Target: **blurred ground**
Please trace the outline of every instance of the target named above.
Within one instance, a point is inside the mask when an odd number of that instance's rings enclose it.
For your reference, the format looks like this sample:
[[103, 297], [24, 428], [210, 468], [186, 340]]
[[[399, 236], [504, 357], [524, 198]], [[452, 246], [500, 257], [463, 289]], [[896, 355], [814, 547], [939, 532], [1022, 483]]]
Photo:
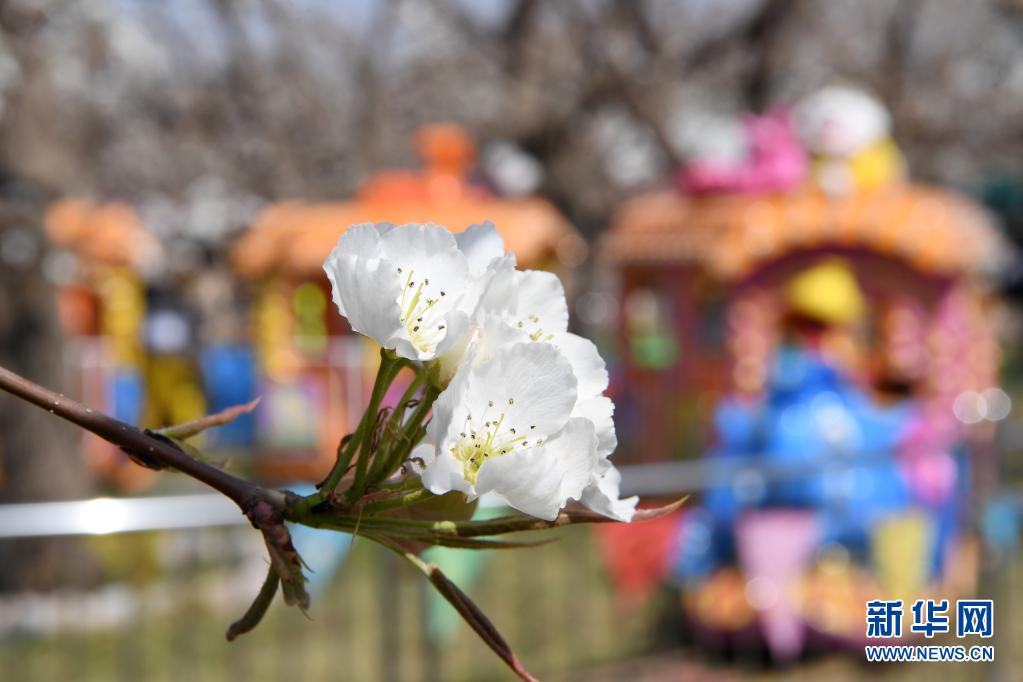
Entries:
[[[405, 566], [368, 543], [359, 542], [326, 593], [315, 599], [308, 619], [277, 602], [260, 628], [228, 645], [222, 637], [228, 623], [242, 612], [245, 603], [230, 599], [223, 585], [224, 567], [185, 566], [158, 582], [173, 589], [148, 593], [136, 617], [113, 628], [98, 627], [88, 634], [22, 635], [0, 639], [0, 670], [17, 671], [17, 679], [27, 682], [60, 679], [81, 681], [132, 680], [146, 681], [244, 679], [255, 682], [299, 677], [306, 681], [375, 679], [477, 681], [509, 679], [508, 672], [462, 623], [447, 642], [430, 641], [424, 634], [424, 583]], [[499, 626], [529, 669], [541, 678], [569, 682], [659, 682], [663, 680], [844, 681], [875, 679], [896, 682], [927, 680], [940, 670], [942, 680], [1011, 679], [1023, 658], [1014, 617], [1019, 607], [1013, 588], [1023, 576], [1023, 564], [988, 580], [996, 603], [995, 664], [924, 665], [867, 665], [858, 654], [831, 655], [781, 669], [771, 669], [758, 660], [724, 660], [717, 654], [678, 644], [680, 633], [669, 624], [675, 608], [669, 594], [661, 594], [636, 613], [620, 610], [587, 530], [573, 529], [551, 546], [491, 556], [478, 581], [468, 591]], [[156, 539], [151, 535], [97, 538], [125, 583], [138, 589], [147, 583], [146, 550]], [[231, 545], [233, 531], [208, 531], [194, 544]], [[244, 571], [234, 571], [229, 580], [245, 582]], [[398, 614], [380, 611], [401, 604]]]

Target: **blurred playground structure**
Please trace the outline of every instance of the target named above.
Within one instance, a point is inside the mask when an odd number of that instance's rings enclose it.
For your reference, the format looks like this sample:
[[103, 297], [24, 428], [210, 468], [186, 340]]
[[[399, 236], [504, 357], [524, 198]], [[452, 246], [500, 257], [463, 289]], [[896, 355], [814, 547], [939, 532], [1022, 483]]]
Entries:
[[[776, 662], [798, 659], [804, 646], [852, 646], [864, 643], [864, 603], [875, 598], [960, 597], [974, 593], [978, 576], [977, 510], [991, 500], [998, 479], [992, 427], [1011, 412], [1010, 396], [999, 386], [998, 301], [992, 287], [1012, 253], [984, 210], [963, 196], [910, 182], [898, 148], [888, 136], [887, 114], [877, 101], [847, 87], [829, 87], [804, 99], [792, 111], [747, 118], [741, 132], [749, 149], [737, 160], [698, 156], [679, 175], [679, 187], [637, 197], [624, 205], [601, 245], [603, 260], [621, 274], [617, 335], [622, 369], [613, 385], [623, 460], [656, 461], [670, 455], [707, 457], [725, 464], [730, 473], [707, 485], [699, 503], [682, 513], [675, 565], [665, 574], [682, 589], [684, 612], [701, 639], [742, 649], [764, 640]], [[765, 476], [764, 467], [799, 473], [781, 481]]]
[[[60, 313], [75, 347], [71, 357], [81, 397], [126, 421], [148, 425], [177, 423], [261, 397], [259, 409], [216, 433], [207, 448], [248, 459], [240, 463], [273, 480], [314, 479], [330, 466], [338, 440], [354, 428], [370, 388], [377, 350], [352, 332], [333, 307], [321, 264], [347, 226], [364, 222], [436, 222], [459, 230], [487, 220], [494, 222], [521, 266], [554, 270], [570, 285], [572, 271], [587, 258], [587, 244], [549, 202], [533, 197], [503, 198], [469, 175], [476, 153], [470, 136], [456, 125], [435, 125], [420, 130], [416, 143], [425, 165], [421, 171], [387, 171], [370, 178], [351, 200], [332, 202], [284, 201], [265, 207], [232, 249], [232, 268], [226, 273], [217, 262], [190, 274], [189, 281], [147, 283], [145, 266], [163, 255], [129, 206], [70, 199], [56, 202], [47, 214], [47, 231], [77, 274], [59, 288]], [[136, 468], [115, 448], [87, 438], [95, 470], [129, 489], [140, 489], [152, 482], [152, 473]], [[393, 399], [404, 389], [399, 380]]]

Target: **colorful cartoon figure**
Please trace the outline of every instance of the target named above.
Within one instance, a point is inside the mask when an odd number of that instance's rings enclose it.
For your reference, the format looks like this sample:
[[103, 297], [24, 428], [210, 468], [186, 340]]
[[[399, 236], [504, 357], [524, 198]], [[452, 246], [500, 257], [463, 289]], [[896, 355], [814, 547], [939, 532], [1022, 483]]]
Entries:
[[957, 463], [948, 453], [950, 434], [933, 426], [912, 397], [882, 402], [856, 377], [865, 364], [855, 340], [867, 310], [866, 300], [850, 267], [838, 259], [822, 261], [793, 276], [783, 288], [782, 338], [760, 399], [725, 399], [716, 410], [717, 449], [710, 456], [720, 464], [733, 467], [735, 474], [707, 490], [703, 499], [704, 514], [691, 514], [684, 522], [676, 576], [687, 591], [700, 592], [711, 577], [734, 565], [745, 578], [744, 596], [756, 612], [760, 632], [777, 661], [795, 658], [803, 647], [806, 610], [799, 597], [824, 548], [838, 548], [851, 564], [878, 580], [876, 591], [897, 594], [925, 588], [939, 574], [959, 517], [950, 496], [959, 477]]
[[683, 190], [689, 193], [712, 193], [729, 192], [755, 194], [789, 190], [799, 185], [805, 177], [807, 165], [806, 155], [794, 133], [788, 112], [776, 111], [763, 115], [748, 115], [740, 122], [719, 122], [694, 128], [690, 145], [691, 162], [680, 171], [679, 182]]
[[890, 116], [883, 105], [865, 92], [846, 86], [828, 86], [810, 95], [797, 104], [793, 113], [795, 127], [799, 137], [811, 157], [811, 174], [816, 183], [828, 194], [847, 194], [854, 191], [872, 189], [900, 181], [905, 174], [905, 164], [902, 155], [890, 136], [891, 126]]

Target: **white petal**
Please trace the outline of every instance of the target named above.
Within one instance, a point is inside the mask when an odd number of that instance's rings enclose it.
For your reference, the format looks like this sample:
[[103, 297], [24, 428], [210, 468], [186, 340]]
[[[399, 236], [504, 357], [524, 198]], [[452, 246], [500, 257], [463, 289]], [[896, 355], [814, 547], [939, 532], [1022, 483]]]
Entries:
[[581, 399], [602, 394], [608, 388], [609, 378], [606, 365], [595, 344], [590, 340], [580, 336], [566, 332], [558, 334], [550, 342], [560, 348], [572, 364], [575, 375], [578, 382], [578, 390]]
[[559, 493], [564, 501], [580, 498], [584, 490], [593, 479], [599, 459], [597, 451], [597, 439], [592, 423], [585, 419], [570, 419], [562, 433], [548, 441], [542, 447], [554, 456], [562, 473], [562, 478]]
[[463, 297], [461, 308], [467, 312], [474, 314], [478, 312], [483, 295], [490, 287], [495, 278], [501, 273], [507, 273], [515, 271], [515, 258], [513, 254], [506, 254], [490, 261], [486, 268], [479, 272], [474, 271], [470, 263], [470, 282]]
[[466, 328], [457, 339], [452, 341], [449, 345], [445, 344], [445, 350], [437, 357], [436, 362], [438, 375], [437, 380], [439, 386], [444, 387], [448, 386], [458, 370], [466, 360], [467, 355], [476, 345], [476, 338], [479, 330], [469, 322]]
[[393, 349], [398, 356], [404, 358], [416, 361], [424, 361], [429, 354], [425, 354], [411, 342], [406, 328], [402, 326], [393, 334], [385, 340], [380, 342], [384, 348]]
[[[453, 235], [443, 227], [430, 223], [422, 225], [416, 224], [401, 225], [383, 233], [381, 237], [381, 248], [384, 258], [402, 269], [402, 273], [394, 275], [403, 282], [410, 276], [414, 288], [429, 279], [428, 295], [438, 299], [441, 304], [451, 308], [457, 304], [470, 283], [466, 257], [458, 249]], [[439, 297], [439, 291], [445, 291], [445, 297]]]
[[496, 418], [503, 413], [505, 428], [513, 427], [529, 438], [547, 438], [563, 428], [577, 399], [576, 382], [570, 364], [561, 353], [548, 344], [524, 343], [499, 348], [488, 362], [477, 362], [471, 367], [469, 380], [466, 384], [463, 405], [478, 420], [482, 420], [484, 413]]
[[393, 336], [401, 326], [398, 299], [401, 287], [391, 268], [391, 264], [379, 259], [367, 259], [349, 255], [334, 253], [324, 266], [332, 283], [332, 294], [342, 314], [347, 317], [352, 328], [357, 332], [370, 337], [386, 347]]
[[496, 315], [485, 315], [480, 326], [477, 341], [477, 361], [488, 361], [497, 350], [507, 346], [530, 342], [529, 336], [525, 331], [512, 326], [501, 317]]
[[480, 470], [476, 488], [480, 494], [492, 491], [498, 493], [513, 507], [529, 515], [552, 521], [568, 500], [580, 498], [584, 488], [591, 479], [596, 458], [596, 439], [590, 422], [581, 420], [570, 420], [563, 431], [542, 446], [523, 449], [486, 461]]
[[638, 500], [637, 496], [619, 500], [621, 475], [619, 471], [606, 460], [602, 460], [600, 466], [602, 470], [591, 484], [584, 490], [581, 500], [582, 504], [595, 512], [616, 520], [628, 522], [632, 520]]
[[411, 264], [435, 255], [458, 250], [457, 244], [452, 233], [443, 227], [432, 223], [420, 224], [411, 223], [392, 227], [381, 232], [381, 247], [383, 256], [398, 265], [405, 263]]
[[446, 444], [450, 449], [452, 440], [461, 429], [461, 421], [464, 417], [463, 399], [472, 374], [471, 370], [474, 363], [474, 355], [471, 348], [461, 365], [455, 373], [445, 389], [441, 392], [434, 404], [432, 412], [432, 417], [428, 430], [431, 440], [436, 443]]
[[379, 228], [371, 223], [364, 223], [350, 226], [341, 236], [338, 243], [325, 261], [323, 268], [331, 284], [333, 300], [342, 316], [347, 317], [347, 313], [339, 293], [337, 278], [337, 270], [340, 265], [339, 260], [346, 255], [374, 259], [380, 257], [380, 243]]
[[579, 401], [574, 408], [571, 417], [576, 418], [585, 418], [593, 423], [598, 440], [598, 454], [605, 459], [617, 448], [618, 443], [613, 419], [614, 403], [606, 395]]
[[454, 235], [459, 250], [466, 256], [469, 266], [470, 272], [475, 275], [483, 274], [493, 260], [505, 257], [505, 249], [503, 240], [491, 221], [487, 221], [482, 224], [473, 225], [462, 232]]
[[461, 310], [452, 310], [445, 315], [444, 320], [445, 328], [443, 337], [438, 343], [432, 357], [436, 357], [447, 353], [455, 344], [460, 342], [468, 332], [470, 323], [469, 316]]
[[496, 272], [480, 303], [483, 312], [499, 314], [515, 326], [520, 326], [531, 334], [540, 333], [544, 339], [547, 335], [567, 331], [568, 311], [563, 287], [559, 278], [552, 273], [539, 271], [515, 271]]
[[433, 493], [438, 495], [453, 491], [460, 491], [471, 497], [475, 497], [475, 492], [463, 475], [463, 465], [452, 456], [450, 452], [436, 451], [432, 445], [420, 444], [413, 450], [412, 457], [418, 456], [428, 463], [421, 477], [424, 487]]
[[496, 349], [516, 343], [529, 343], [529, 337], [524, 331], [512, 327], [497, 315], [485, 315], [482, 320], [476, 323], [469, 322], [458, 340], [443, 344], [443, 350], [439, 358], [439, 381], [442, 386], [446, 385], [465, 361], [466, 354], [472, 349], [475, 362], [488, 362]]
[[463, 336], [468, 328], [469, 320], [468, 316], [460, 310], [449, 310], [441, 320], [444, 324], [445, 329], [439, 333], [437, 343], [431, 348], [425, 350], [413, 344], [409, 331], [405, 325], [401, 325], [383, 345], [387, 348], [393, 348], [399, 356], [422, 362], [431, 361], [448, 352], [451, 346]]
[[337, 247], [343, 254], [365, 258], [382, 258], [381, 243], [381, 235], [393, 229], [393, 223], [362, 223], [350, 226], [339, 238]]

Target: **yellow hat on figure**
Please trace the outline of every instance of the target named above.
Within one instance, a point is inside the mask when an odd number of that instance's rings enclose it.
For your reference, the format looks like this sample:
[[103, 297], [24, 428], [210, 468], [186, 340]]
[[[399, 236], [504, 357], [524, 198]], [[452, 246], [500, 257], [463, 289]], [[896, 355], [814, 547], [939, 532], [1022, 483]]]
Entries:
[[829, 324], [845, 325], [855, 322], [862, 316], [865, 306], [864, 299], [856, 279], [849, 267], [840, 261], [830, 261], [810, 268], [795, 276], [786, 286], [786, 301], [791, 311]]

